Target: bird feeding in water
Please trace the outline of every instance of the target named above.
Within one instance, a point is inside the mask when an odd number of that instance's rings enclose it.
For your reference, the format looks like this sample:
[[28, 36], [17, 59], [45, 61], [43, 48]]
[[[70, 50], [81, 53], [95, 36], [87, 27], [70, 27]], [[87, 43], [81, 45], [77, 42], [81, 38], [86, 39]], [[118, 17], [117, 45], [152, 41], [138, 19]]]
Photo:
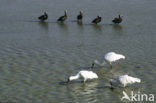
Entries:
[[60, 22], [64, 22], [67, 18], [67, 10], [65, 10], [64, 13], [65, 13], [64, 16], [59, 17], [57, 21]]
[[97, 16], [97, 18], [96, 18], [91, 22], [95, 24], [96, 24], [101, 22], [102, 18], [103, 17]]
[[[104, 58], [106, 62], [108, 62], [111, 66], [112, 69], [112, 62], [113, 62], [117, 61], [121, 59], [125, 59], [125, 56], [121, 54], [118, 54], [114, 52], [110, 52], [106, 54], [105, 54]], [[119, 62], [118, 63], [119, 65]]]
[[80, 11], [78, 17], [77, 15], [77, 19], [78, 23], [80, 21], [82, 21], [83, 17], [82, 11]]
[[117, 18], [113, 18], [115, 19], [111, 21], [115, 24], [118, 24], [122, 22], [122, 17], [124, 17], [119, 14], [119, 17]]
[[73, 80], [77, 80], [76, 79], [82, 78], [84, 83], [89, 79], [97, 79], [98, 77], [99, 76], [95, 73], [91, 71], [83, 70], [82, 70], [79, 72], [74, 76], [70, 76], [68, 79], [68, 83], [69, 82]]
[[[103, 59], [104, 59], [101, 64], [98, 60], [93, 61], [95, 62], [93, 63], [103, 66], [105, 63], [105, 61], [110, 64], [110, 65], [112, 69], [112, 63], [117, 61], [121, 59], [125, 59], [125, 56], [121, 54], [118, 54], [114, 52], [107, 52], [109, 53], [105, 54]], [[119, 62], [118, 63], [119, 65]]]
[[129, 84], [140, 83], [141, 81], [141, 79], [130, 76], [126, 75], [122, 75], [117, 78], [118, 79], [112, 80], [110, 82], [111, 88], [114, 88], [114, 86], [120, 86], [125, 87]]
[[42, 21], [43, 21], [48, 19], [48, 15], [47, 12], [44, 12], [44, 15], [42, 15], [39, 17], [37, 18]]

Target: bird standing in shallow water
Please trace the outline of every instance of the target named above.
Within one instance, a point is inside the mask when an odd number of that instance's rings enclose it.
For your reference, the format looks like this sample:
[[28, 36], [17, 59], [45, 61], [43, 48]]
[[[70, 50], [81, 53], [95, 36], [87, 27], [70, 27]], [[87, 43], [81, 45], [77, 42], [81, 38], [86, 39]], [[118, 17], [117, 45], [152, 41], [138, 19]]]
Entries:
[[98, 78], [97, 74], [91, 71], [83, 70], [82, 70], [75, 75], [76, 76], [71, 76], [68, 78], [68, 82], [72, 81], [73, 80], [80, 79], [78, 78], [83, 78], [83, 82], [85, 83], [87, 79], [97, 79]]
[[47, 12], [44, 12], [44, 15], [42, 15], [39, 17], [37, 18], [42, 21], [43, 21], [48, 19], [48, 15]]
[[[106, 62], [107, 61], [111, 66], [112, 69], [112, 62], [114, 62], [121, 59], [125, 59], [125, 56], [121, 54], [118, 54], [114, 52], [110, 52], [106, 54], [105, 54], [104, 58]], [[119, 64], [119, 63], [118, 62], [118, 64]]]
[[59, 19], [57, 21], [63, 22], [64, 21], [67, 19], [67, 10], [65, 10], [64, 13], [65, 13], [64, 16], [59, 17]]
[[122, 22], [122, 18], [120, 14], [119, 17], [114, 19], [115, 20], [112, 20], [113, 23], [118, 24]]
[[141, 79], [133, 77], [126, 75], [123, 75], [119, 76], [116, 80], [112, 80], [110, 81], [111, 87], [112, 89], [114, 84], [114, 86], [122, 85], [120, 86], [125, 87], [129, 84], [138, 83], [142, 82], [141, 81]]
[[95, 24], [96, 24], [101, 22], [102, 18], [103, 17], [97, 16], [97, 18], [96, 18], [91, 22]]
[[80, 11], [79, 15], [77, 17], [77, 21], [82, 21], [83, 17], [83, 15], [81, 11]]
[[[112, 62], [113, 62], [117, 61], [121, 59], [125, 59], [125, 56], [121, 54], [118, 54], [114, 52], [108, 52], [108, 53], [104, 55], [102, 63], [101, 64], [98, 60], [94, 60], [94, 63], [98, 65], [104, 66], [105, 62], [105, 61], [110, 64], [110, 65], [112, 69]], [[118, 64], [119, 64], [119, 63], [118, 62]]]

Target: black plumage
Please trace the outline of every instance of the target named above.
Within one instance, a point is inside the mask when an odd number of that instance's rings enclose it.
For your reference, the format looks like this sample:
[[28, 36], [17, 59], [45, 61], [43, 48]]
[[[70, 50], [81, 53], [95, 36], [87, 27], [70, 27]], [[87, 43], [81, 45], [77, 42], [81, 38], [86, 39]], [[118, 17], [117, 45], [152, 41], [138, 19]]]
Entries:
[[57, 21], [61, 21], [62, 22], [66, 20], [67, 18], [67, 10], [63, 11], [65, 12], [64, 16], [59, 17]]
[[100, 16], [96, 16], [98, 17], [96, 18], [91, 22], [94, 23], [96, 24], [101, 22], [102, 18]]
[[43, 21], [48, 19], [48, 15], [45, 11], [43, 16], [42, 14], [40, 17], [37, 18], [42, 21]]
[[113, 23], [118, 24], [122, 22], [122, 18], [119, 14], [119, 17], [114, 19], [115, 20], [112, 20]]
[[77, 21], [82, 21], [83, 17], [83, 15], [81, 11], [80, 11], [79, 15], [77, 17]]

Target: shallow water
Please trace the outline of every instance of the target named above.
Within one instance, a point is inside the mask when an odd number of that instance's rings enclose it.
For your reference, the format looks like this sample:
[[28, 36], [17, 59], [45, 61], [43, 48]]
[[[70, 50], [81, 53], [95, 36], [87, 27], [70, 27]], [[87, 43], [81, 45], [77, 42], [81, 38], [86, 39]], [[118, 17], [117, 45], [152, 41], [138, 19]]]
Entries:
[[[70, 103], [113, 103], [121, 103], [122, 92], [123, 90], [128, 93], [132, 91], [152, 94], [156, 94], [156, 73], [155, 69], [156, 63], [156, 29], [155, 31], [156, 23], [156, 16], [155, 12], [156, 8], [156, 0], [104, 0], [78, 0], [80, 1], [72, 0], [65, 1], [49, 0], [35, 0], [31, 1], [25, 0], [1, 0], [0, 3], [0, 60], [0, 102], [33, 103], [55, 103], [59, 102]], [[101, 68], [97, 66], [92, 70], [99, 75], [99, 80], [90, 81], [84, 85], [80, 80], [67, 84], [65, 82], [69, 76], [74, 74], [83, 69], [89, 69], [93, 60], [97, 59], [100, 60], [105, 53], [110, 51], [113, 51], [125, 55], [126, 59], [120, 61], [120, 65], [114, 67], [112, 72], [108, 64]], [[135, 84], [126, 88], [115, 89], [114, 91], [109, 89], [109, 80], [123, 74], [128, 74], [135, 77], [141, 78], [142, 82], [139, 84]], [[57, 18], [63, 14], [66, 8], [68, 11], [68, 19], [65, 23], [61, 24], [56, 23]], [[112, 25], [111, 20], [120, 13], [123, 15], [123, 22], [119, 25]], [[49, 13], [49, 18], [45, 23], [37, 21], [37, 17], [45, 11]], [[83, 24], [77, 24], [75, 21], [76, 16], [81, 9], [84, 14]], [[90, 22], [98, 15], [102, 16], [102, 22], [98, 25], [91, 25]]]

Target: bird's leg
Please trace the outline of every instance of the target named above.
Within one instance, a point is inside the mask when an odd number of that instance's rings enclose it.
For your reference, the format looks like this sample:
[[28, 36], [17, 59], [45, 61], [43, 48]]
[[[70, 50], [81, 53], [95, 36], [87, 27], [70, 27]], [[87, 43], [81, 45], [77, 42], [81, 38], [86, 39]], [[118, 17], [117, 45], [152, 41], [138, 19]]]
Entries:
[[85, 78], [83, 81], [84, 85], [86, 81], [86, 80]]
[[115, 65], [117, 66], [121, 63], [119, 62]]
[[110, 62], [111, 70], [113, 67], [111, 63]]

